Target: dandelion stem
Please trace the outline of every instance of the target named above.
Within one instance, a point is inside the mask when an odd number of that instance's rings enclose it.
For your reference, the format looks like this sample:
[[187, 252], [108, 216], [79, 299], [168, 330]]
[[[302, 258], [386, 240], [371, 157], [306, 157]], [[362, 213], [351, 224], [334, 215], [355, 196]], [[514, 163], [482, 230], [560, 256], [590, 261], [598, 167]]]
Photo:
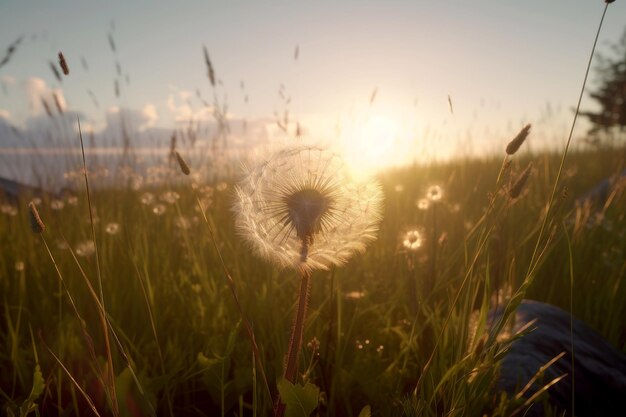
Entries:
[[[296, 383], [298, 364], [298, 359], [302, 344], [304, 325], [309, 297], [311, 272], [306, 269], [301, 269], [301, 279], [299, 296], [297, 310], [293, 322], [285, 368], [283, 377], [292, 384]], [[279, 395], [276, 405], [275, 414], [278, 417], [283, 417], [285, 410], [285, 406], [282, 402]]]
[[429, 296], [432, 292], [434, 288], [436, 279], [437, 271], [437, 247], [438, 243], [437, 222], [437, 208], [438, 202], [434, 201], [432, 205], [432, 230], [431, 245], [432, 253], [430, 277], [427, 283], [427, 290], [425, 296]]
[[302, 343], [304, 325], [310, 289], [310, 281], [311, 273], [308, 271], [302, 271], [299, 297], [296, 315], [294, 319], [287, 356], [287, 360], [284, 374], [284, 378], [293, 383], [296, 383], [297, 366], [298, 358]]

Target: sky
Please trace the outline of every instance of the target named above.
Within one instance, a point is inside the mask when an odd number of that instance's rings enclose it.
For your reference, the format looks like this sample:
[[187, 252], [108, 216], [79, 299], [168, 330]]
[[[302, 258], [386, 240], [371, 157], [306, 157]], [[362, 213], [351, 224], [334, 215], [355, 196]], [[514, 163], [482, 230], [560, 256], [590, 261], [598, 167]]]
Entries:
[[[49, 136], [73, 136], [76, 116], [80, 116], [82, 128], [95, 134], [96, 142], [110, 143], [120, 136], [122, 119], [140, 146], [163, 146], [174, 131], [196, 123], [201, 141], [209, 142], [216, 131], [215, 102], [229, 121], [231, 146], [241, 150], [298, 140], [335, 146], [354, 164], [366, 169], [499, 151], [527, 123], [534, 125], [527, 150], [562, 146], [567, 136], [592, 44], [605, 4], [601, 0], [447, 1], [223, 1], [68, 1], [43, 2], [0, 0], [0, 61], [13, 41], [23, 37], [7, 63], [0, 68], [0, 160], [9, 158], [14, 149], [36, 143], [39, 148], [66, 142]], [[609, 6], [599, 41], [600, 53], [619, 40], [626, 26], [626, 2], [619, 0]], [[62, 50], [71, 72], [59, 82], [50, 67]], [[207, 50], [218, 82], [210, 84], [202, 48]], [[575, 134], [583, 137], [587, 128], [582, 120]], [[595, 108], [586, 93], [583, 108]], [[46, 115], [45, 100], [55, 117]], [[595, 86], [593, 72], [587, 88]]]

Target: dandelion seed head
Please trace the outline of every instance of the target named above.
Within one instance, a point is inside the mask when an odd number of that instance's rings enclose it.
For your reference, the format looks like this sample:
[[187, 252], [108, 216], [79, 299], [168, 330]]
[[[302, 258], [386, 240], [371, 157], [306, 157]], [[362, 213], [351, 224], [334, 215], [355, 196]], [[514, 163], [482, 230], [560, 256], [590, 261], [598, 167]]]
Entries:
[[190, 219], [184, 216], [180, 216], [175, 219], [175, 226], [182, 230], [188, 230], [192, 227], [193, 223]]
[[109, 235], [113, 235], [117, 234], [120, 230], [120, 225], [117, 223], [108, 223], [105, 228], [105, 232], [109, 234]]
[[95, 246], [93, 241], [91, 240], [87, 240], [77, 244], [74, 250], [77, 256], [85, 257], [89, 257], [93, 255], [95, 252]]
[[64, 203], [62, 200], [59, 200], [55, 199], [50, 202], [50, 207], [52, 210], [59, 211], [63, 209], [65, 204]]
[[0, 208], [0, 212], [7, 215], [11, 217], [15, 217], [18, 213], [18, 209], [13, 206], [9, 204], [3, 204]]
[[140, 198], [141, 203], [145, 205], [150, 205], [154, 202], [155, 198], [153, 194], [149, 192], [146, 192], [142, 194]]
[[55, 242], [55, 246], [60, 250], [65, 250], [69, 249], [69, 247], [68, 243], [64, 240], [56, 240]]
[[23, 272], [25, 269], [25, 263], [22, 261], [16, 261], [15, 266], [15, 270], [18, 272]]
[[416, 201], [416, 205], [419, 210], [427, 210], [430, 206], [430, 200], [426, 198], [421, 198]]
[[[245, 177], [236, 188], [237, 199], [234, 207], [238, 231], [251, 245], [258, 255], [273, 261], [280, 266], [309, 269], [327, 269], [332, 265], [342, 265], [356, 252], [364, 251], [366, 244], [375, 239], [381, 215], [382, 195], [380, 187], [377, 182], [358, 183], [353, 180], [348, 170], [337, 155], [317, 147], [291, 147], [278, 152], [263, 162], [248, 170]], [[303, 256], [303, 247], [307, 247], [305, 256]]]
[[164, 204], [158, 203], [160, 204], [156, 204], [152, 209], [153, 214], [160, 216], [164, 214], [166, 210], [166, 206]]
[[141, 189], [144, 184], [144, 179], [141, 175], [137, 174], [130, 176], [129, 181], [131, 189], [136, 191]]
[[426, 197], [432, 202], [437, 202], [442, 200], [443, 196], [443, 189], [438, 185], [433, 185], [428, 188], [426, 193]]
[[214, 189], [212, 186], [208, 185], [207, 185], [205, 186], [204, 186], [199, 189], [199, 193], [205, 197], [207, 197], [212, 198], [214, 194]]
[[365, 296], [365, 292], [361, 291], [352, 291], [345, 294], [344, 297], [349, 300], [357, 300], [362, 298]]
[[411, 230], [407, 232], [402, 236], [402, 244], [404, 248], [410, 251], [416, 251], [421, 248], [423, 244], [423, 240], [422, 233], [418, 230]]
[[180, 199], [180, 195], [176, 192], [172, 191], [166, 191], [168, 192], [164, 192], [160, 197], [160, 200], [165, 202], [169, 204], [174, 204]]

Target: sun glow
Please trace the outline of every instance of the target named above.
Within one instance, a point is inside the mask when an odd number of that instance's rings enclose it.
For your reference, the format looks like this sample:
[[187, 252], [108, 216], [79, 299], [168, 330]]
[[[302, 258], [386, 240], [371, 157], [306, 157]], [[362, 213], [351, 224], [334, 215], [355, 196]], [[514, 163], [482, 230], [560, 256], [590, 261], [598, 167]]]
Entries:
[[341, 137], [341, 145], [344, 158], [356, 175], [364, 175], [369, 174], [378, 169], [393, 165], [398, 162], [400, 155], [397, 154], [400, 131], [398, 124], [390, 118], [382, 115], [370, 116], [364, 123], [356, 123], [344, 132]]

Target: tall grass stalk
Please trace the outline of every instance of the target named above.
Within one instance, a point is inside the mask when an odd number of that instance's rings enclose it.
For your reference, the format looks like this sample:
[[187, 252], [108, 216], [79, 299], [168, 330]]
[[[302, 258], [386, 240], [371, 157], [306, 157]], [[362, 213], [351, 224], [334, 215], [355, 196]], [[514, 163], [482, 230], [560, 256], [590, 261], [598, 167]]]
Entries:
[[576, 107], [574, 115], [564, 150], [562, 154], [556, 176], [548, 202], [546, 207], [541, 226], [531, 258], [526, 276], [527, 280], [532, 281], [534, 274], [536, 265], [539, 261], [539, 251], [547, 226], [550, 213], [552, 209], [559, 185], [565, 163], [571, 143], [583, 96], [587, 80], [590, 70], [597, 43], [608, 7], [610, 3], [606, 2], [596, 33], [587, 64]]
[[573, 314], [574, 281], [574, 266], [573, 262], [574, 258], [572, 251], [572, 243], [564, 221], [562, 225], [565, 237], [568, 251], [569, 277], [570, 288], [569, 301], [570, 313], [569, 317], [570, 325], [570, 338], [571, 360], [571, 384], [572, 388], [571, 393], [571, 414], [572, 416], [576, 415], [575, 412], [575, 356]]
[[83, 171], [89, 212], [92, 240], [94, 245], [96, 266], [96, 270], [99, 293], [99, 299], [102, 310], [103, 319], [102, 330], [105, 342], [105, 347], [109, 369], [110, 369], [108, 388], [110, 390], [112, 411], [115, 417], [120, 414], [115, 385], [115, 374], [111, 347], [110, 343], [108, 326], [106, 326], [106, 309], [105, 305], [98, 248], [96, 237], [92, 203], [87, 170], [81, 126], [79, 117], [77, 117], [83, 167]]
[[270, 399], [272, 398], [271, 390], [267, 379], [259, 349], [256, 340], [253, 329], [244, 312], [237, 293], [234, 282], [227, 268], [213, 230], [213, 228], [206, 215], [205, 210], [199, 198], [198, 194], [194, 191], [196, 201], [205, 224], [209, 233], [211, 242], [218, 256], [222, 270], [234, 300], [252, 347], [253, 352], [257, 360], [259, 369], [267, 392]]
[[525, 295], [530, 285], [533, 281], [541, 261], [548, 250], [554, 235], [553, 231], [544, 242], [544, 236], [548, 227], [548, 223], [562, 175], [564, 167], [572, 141], [573, 134], [578, 116], [587, 80], [590, 70], [597, 43], [608, 7], [609, 2], [606, 2], [595, 36], [582, 84], [574, 115], [565, 147], [561, 155], [557, 171], [548, 202], [542, 214], [542, 219], [537, 238], [528, 264], [528, 268], [522, 284], [515, 292], [507, 304], [504, 312], [497, 323], [495, 323], [494, 328], [496, 334], [500, 332], [508, 318], [517, 307]]
[[[59, 281], [63, 288], [75, 315], [81, 324], [81, 327], [86, 344], [90, 353], [91, 359], [96, 366], [97, 364], [97, 359], [93, 348], [93, 344], [86, 327], [85, 321], [82, 317], [77, 308], [73, 298], [66, 285], [58, 265], [42, 233], [40, 235], [41, 239], [48, 255], [52, 262]], [[66, 368], [61, 361], [44, 342], [43, 342], [47, 349], [55, 359], [59, 365], [65, 372], [76, 387], [90, 405], [95, 414], [99, 415], [90, 397], [85, 393], [67, 368]], [[101, 384], [108, 396], [110, 392], [107, 385], [108, 381], [105, 381], [103, 375], [99, 373], [96, 376]], [[61, 380], [59, 380], [57, 384], [61, 385]]]

